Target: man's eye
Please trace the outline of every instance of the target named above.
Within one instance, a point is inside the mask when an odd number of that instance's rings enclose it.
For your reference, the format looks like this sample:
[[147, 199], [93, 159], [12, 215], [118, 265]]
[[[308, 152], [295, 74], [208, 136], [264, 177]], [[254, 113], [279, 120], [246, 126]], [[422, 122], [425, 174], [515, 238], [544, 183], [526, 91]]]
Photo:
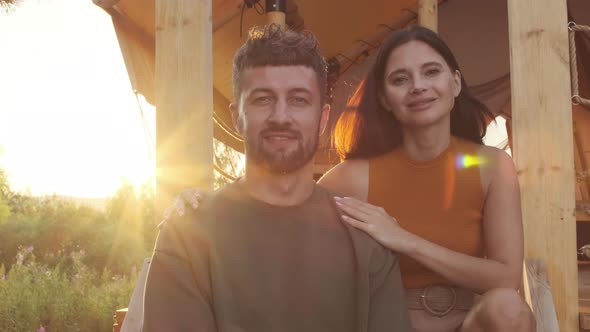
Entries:
[[254, 103], [257, 104], [267, 104], [271, 102], [272, 102], [272, 98], [268, 96], [262, 96], [254, 99]]
[[309, 104], [308, 100], [306, 98], [300, 97], [293, 97], [291, 100], [292, 104], [300, 106]]

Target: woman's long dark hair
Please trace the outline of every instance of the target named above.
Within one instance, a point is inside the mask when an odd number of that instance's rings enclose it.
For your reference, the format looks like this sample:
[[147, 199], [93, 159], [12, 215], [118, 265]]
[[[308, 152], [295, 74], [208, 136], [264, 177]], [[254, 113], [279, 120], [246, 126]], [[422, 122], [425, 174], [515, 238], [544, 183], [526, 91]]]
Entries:
[[[333, 142], [341, 159], [370, 158], [386, 153], [399, 146], [402, 141], [402, 134], [401, 125], [392, 112], [385, 109], [379, 100], [379, 94], [383, 92], [385, 71], [389, 56], [398, 47], [414, 40], [423, 42], [430, 46], [444, 58], [452, 72], [460, 71], [456, 59], [447, 45], [435, 32], [420, 26], [412, 26], [395, 32], [383, 42], [375, 61], [367, 75], [348, 102], [347, 107], [341, 115], [334, 129]], [[461, 90], [451, 111], [451, 134], [479, 144], [483, 144], [482, 140], [486, 132], [487, 120], [493, 119], [493, 115], [485, 105], [471, 95], [462, 74], [461, 76]]]

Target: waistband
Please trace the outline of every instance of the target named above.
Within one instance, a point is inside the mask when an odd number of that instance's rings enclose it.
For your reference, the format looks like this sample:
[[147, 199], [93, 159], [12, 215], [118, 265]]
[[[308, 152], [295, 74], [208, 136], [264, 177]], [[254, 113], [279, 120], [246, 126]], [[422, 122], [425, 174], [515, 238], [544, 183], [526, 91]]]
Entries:
[[460, 288], [439, 284], [433, 284], [424, 288], [410, 289], [405, 289], [407, 308], [413, 310], [423, 310], [434, 316], [442, 317], [454, 310], [460, 310], [467, 311], [471, 309], [474, 303], [475, 293], [470, 290], [464, 288]]

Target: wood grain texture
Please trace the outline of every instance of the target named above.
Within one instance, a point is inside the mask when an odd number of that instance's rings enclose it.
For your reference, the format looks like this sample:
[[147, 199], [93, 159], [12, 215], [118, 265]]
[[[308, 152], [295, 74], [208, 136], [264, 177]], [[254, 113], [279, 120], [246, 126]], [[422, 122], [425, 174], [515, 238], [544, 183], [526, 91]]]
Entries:
[[567, 4], [565, 0], [508, 0], [511, 71], [511, 84], [514, 155], [521, 189], [521, 197], [525, 234], [525, 258], [542, 258], [546, 264], [559, 324], [559, 331], [576, 331], [578, 327], [578, 302], [577, 285], [575, 204], [573, 142], [567, 26]]
[[418, 0], [418, 24], [425, 27], [430, 29], [436, 32], [438, 31], [438, 0]]
[[156, 0], [156, 66], [155, 70], [156, 96], [156, 165], [157, 187], [157, 211], [161, 211], [173, 201], [173, 197], [186, 187], [210, 188], [213, 180], [213, 129], [212, 112], [213, 108], [212, 59], [212, 0], [195, 1], [191, 0]]
[[150, 259], [145, 259], [141, 270], [138, 276], [136, 286], [135, 288], [121, 328], [121, 332], [140, 332], [142, 327], [144, 310], [143, 309], [143, 301], [145, 285]]
[[525, 284], [525, 297], [531, 306], [535, 316], [537, 332], [554, 332], [559, 331], [558, 322], [552, 295], [551, 287], [548, 279], [547, 268], [543, 260], [539, 259], [527, 259], [525, 262], [526, 283]]
[[282, 31], [286, 29], [286, 17], [285, 13], [277, 11], [271, 11], [266, 14], [267, 18], [267, 22], [270, 26], [270, 24], [275, 24], [280, 26]]

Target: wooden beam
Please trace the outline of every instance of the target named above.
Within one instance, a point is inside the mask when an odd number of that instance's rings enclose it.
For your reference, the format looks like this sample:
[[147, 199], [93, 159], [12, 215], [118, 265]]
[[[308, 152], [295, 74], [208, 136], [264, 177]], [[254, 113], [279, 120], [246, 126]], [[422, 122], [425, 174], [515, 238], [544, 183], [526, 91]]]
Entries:
[[213, 33], [217, 30], [239, 15], [242, 10], [242, 7], [244, 3], [244, 0], [219, 0], [214, 2], [215, 4], [212, 9]]
[[281, 30], [285, 30], [286, 26], [286, 14], [283, 12], [277, 11], [267, 12], [267, 20], [268, 24], [275, 24], [280, 26]]
[[157, 208], [159, 212], [172, 203], [173, 198], [182, 188], [189, 187], [211, 188], [213, 181], [213, 129], [212, 112], [213, 106], [212, 63], [212, 0], [156, 0], [156, 64], [155, 68], [156, 86], [156, 139]]
[[286, 16], [285, 12], [286, 8], [286, 0], [265, 0], [265, 8], [267, 19], [267, 24], [275, 24], [279, 26], [282, 30], [286, 30]]
[[567, 25], [567, 4], [565, 0], [508, 0], [509, 29], [511, 64], [511, 84], [514, 155], [521, 188], [521, 197], [525, 234], [525, 258], [544, 259], [552, 287], [560, 331], [576, 331], [578, 327], [578, 297], [577, 290], [576, 237], [572, 113], [570, 98], [570, 84]]
[[438, 31], [438, 0], [418, 0], [418, 24], [425, 27], [430, 29], [436, 32]]
[[526, 259], [524, 274], [526, 275], [525, 284], [525, 297], [530, 304], [535, 317], [536, 325], [536, 331], [543, 332], [543, 331], [552, 332], [559, 331], [557, 318], [553, 300], [551, 288], [547, 273], [546, 265], [544, 261], [540, 259]]
[[150, 258], [145, 258], [142, 268], [137, 278], [136, 285], [130, 302], [120, 332], [136, 332], [140, 331], [143, 323], [143, 298], [148, 269], [149, 269]]

